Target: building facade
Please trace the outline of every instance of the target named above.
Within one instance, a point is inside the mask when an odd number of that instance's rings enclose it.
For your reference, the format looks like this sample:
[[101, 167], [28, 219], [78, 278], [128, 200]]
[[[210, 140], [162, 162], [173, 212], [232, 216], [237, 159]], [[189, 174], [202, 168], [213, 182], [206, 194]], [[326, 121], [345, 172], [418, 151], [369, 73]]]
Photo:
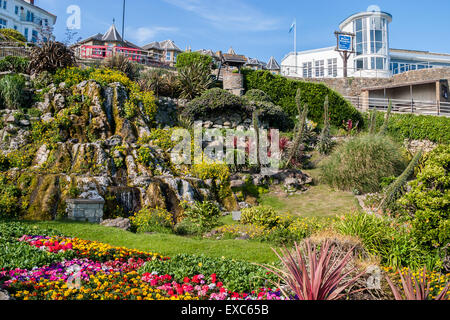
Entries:
[[[391, 49], [389, 38], [390, 24], [393, 19], [391, 14], [374, 9], [367, 11], [358, 13], [350, 16], [339, 25], [339, 31], [354, 34], [353, 50], [348, 61], [347, 69], [349, 77], [388, 78], [395, 74], [402, 73], [406, 71], [442, 67], [450, 67], [450, 55], [422, 51]], [[305, 78], [338, 78], [344, 76], [344, 61], [335, 46], [320, 49], [289, 53], [282, 61], [281, 70], [282, 75]]]
[[45, 10], [35, 5], [35, 0], [0, 0], [0, 28], [9, 28], [17, 30], [24, 35], [28, 42], [37, 42], [40, 40], [46, 41], [48, 37], [54, 38], [50, 34], [52, 29], [56, 22], [57, 17]]
[[170, 40], [166, 40], [159, 42], [153, 42], [149, 44], [142, 47], [144, 50], [148, 51], [151, 56], [156, 60], [162, 63], [167, 64], [173, 67], [176, 63], [178, 54], [184, 52], [176, 45], [174, 41]]

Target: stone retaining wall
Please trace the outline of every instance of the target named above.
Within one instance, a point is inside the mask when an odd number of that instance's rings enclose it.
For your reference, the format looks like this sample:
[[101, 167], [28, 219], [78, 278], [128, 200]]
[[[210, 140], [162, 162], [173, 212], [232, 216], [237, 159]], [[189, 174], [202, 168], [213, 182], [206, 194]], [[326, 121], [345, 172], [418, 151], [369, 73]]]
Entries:
[[67, 206], [66, 211], [70, 220], [78, 221], [82, 222], [101, 223], [103, 216], [103, 209], [105, 201], [103, 200], [94, 200], [74, 199], [70, 199], [66, 201]]

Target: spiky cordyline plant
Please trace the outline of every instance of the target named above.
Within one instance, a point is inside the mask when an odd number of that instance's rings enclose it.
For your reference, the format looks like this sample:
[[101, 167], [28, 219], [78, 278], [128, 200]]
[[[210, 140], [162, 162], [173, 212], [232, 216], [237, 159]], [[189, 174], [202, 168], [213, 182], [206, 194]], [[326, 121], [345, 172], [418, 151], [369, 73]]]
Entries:
[[[425, 266], [422, 273], [418, 279], [409, 269], [404, 277], [400, 271], [401, 282], [403, 290], [399, 289], [388, 276], [385, 277], [393, 293], [396, 300], [430, 300], [430, 285], [431, 283], [426, 280], [426, 275], [427, 271]], [[449, 289], [450, 283], [447, 283], [446, 287], [432, 300], [446, 300], [446, 296]]]
[[44, 43], [40, 46], [33, 48], [30, 56], [30, 66], [29, 66], [31, 73], [40, 73], [44, 71], [53, 72], [60, 68], [72, 67], [76, 63], [75, 56], [72, 50], [70, 49], [62, 43], [58, 42], [51, 41]]
[[[331, 246], [328, 240], [322, 245], [319, 253], [316, 252], [317, 246], [311, 247], [311, 241], [305, 241], [306, 253], [302, 253], [300, 248], [296, 242], [293, 252], [285, 248], [279, 253], [274, 249], [273, 250], [276, 254], [282, 263], [283, 268], [278, 268], [266, 266], [262, 266], [280, 279], [281, 283], [276, 284], [283, 294], [289, 299], [306, 300], [338, 300], [350, 293], [342, 293], [355, 283], [364, 273], [364, 272], [348, 279], [349, 276], [356, 271], [356, 268], [345, 269], [352, 258], [353, 248], [347, 252], [344, 257], [341, 255], [333, 261], [334, 253], [335, 248]], [[288, 291], [283, 285], [287, 285]]]

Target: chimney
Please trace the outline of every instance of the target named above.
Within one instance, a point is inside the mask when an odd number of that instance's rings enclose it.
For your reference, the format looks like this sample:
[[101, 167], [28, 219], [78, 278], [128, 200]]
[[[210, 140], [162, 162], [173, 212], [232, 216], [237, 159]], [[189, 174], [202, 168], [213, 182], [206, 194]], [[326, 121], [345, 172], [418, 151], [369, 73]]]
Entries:
[[34, 5], [34, 2], [36, 1], [32, 0], [25, 0], [25, 2], [30, 3], [28, 4]]

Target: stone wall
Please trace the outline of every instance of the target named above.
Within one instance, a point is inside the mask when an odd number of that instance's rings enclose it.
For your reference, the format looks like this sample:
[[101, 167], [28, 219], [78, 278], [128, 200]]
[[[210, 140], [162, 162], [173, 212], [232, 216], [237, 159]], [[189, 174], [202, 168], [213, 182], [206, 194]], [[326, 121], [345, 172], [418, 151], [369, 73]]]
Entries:
[[299, 78], [294, 78], [297, 80], [319, 83], [323, 83], [334, 90], [335, 90], [344, 96], [360, 96], [362, 89], [368, 87], [372, 87], [396, 84], [400, 84], [414, 82], [432, 80], [438, 80], [445, 79], [450, 80], [450, 68], [437, 68], [433, 69], [427, 69], [411, 71], [396, 75], [390, 78], [346, 78], [348, 79], [340, 78], [327, 78], [319, 79], [313, 78], [309, 79]]
[[71, 220], [83, 222], [100, 223], [103, 217], [103, 209], [105, 201], [103, 200], [96, 200], [74, 199], [70, 199], [66, 201], [67, 206], [66, 211], [69, 219]]

